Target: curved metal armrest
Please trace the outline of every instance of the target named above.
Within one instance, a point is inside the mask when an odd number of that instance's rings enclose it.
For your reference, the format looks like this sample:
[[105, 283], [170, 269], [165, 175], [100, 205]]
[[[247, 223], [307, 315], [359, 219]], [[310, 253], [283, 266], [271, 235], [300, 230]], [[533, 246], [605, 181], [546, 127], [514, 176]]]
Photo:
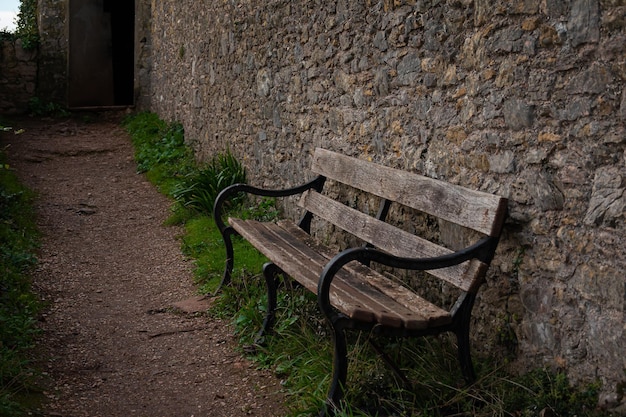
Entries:
[[244, 184], [235, 184], [227, 187], [219, 193], [214, 204], [213, 216], [216, 224], [222, 233], [227, 228], [222, 218], [224, 203], [237, 194], [242, 193], [246, 193], [259, 196], [270, 197], [285, 197], [300, 194], [309, 189], [313, 189], [320, 190], [325, 180], [324, 176], [319, 176], [314, 179], [304, 184], [292, 188], [275, 190], [264, 189]]
[[320, 275], [318, 286], [318, 303], [323, 313], [330, 317], [331, 311], [329, 294], [332, 281], [341, 268], [350, 262], [357, 261], [364, 263], [373, 262], [388, 266], [410, 270], [433, 270], [453, 266], [469, 260], [475, 258], [487, 263], [491, 260], [491, 255], [497, 244], [497, 239], [488, 236], [481, 239], [476, 243], [468, 247], [446, 255], [427, 258], [414, 258], [398, 257], [375, 248], [367, 247], [351, 248], [343, 251], [333, 257], [326, 265]]

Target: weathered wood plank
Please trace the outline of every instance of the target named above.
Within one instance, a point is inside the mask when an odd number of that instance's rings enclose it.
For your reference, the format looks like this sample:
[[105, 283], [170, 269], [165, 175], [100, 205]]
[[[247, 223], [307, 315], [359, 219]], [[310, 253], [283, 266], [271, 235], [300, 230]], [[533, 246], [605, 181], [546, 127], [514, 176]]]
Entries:
[[[338, 272], [331, 287], [331, 304], [352, 318], [356, 318], [355, 314], [362, 315], [366, 313], [373, 314], [376, 322], [392, 327], [403, 327], [413, 329], [427, 327], [430, 317], [413, 314], [411, 310], [400, 305], [392, 298], [388, 297], [370, 285], [354, 272], [354, 270], [348, 267]], [[329, 250], [318, 244], [308, 235], [291, 222], [280, 222], [281, 228], [275, 229], [277, 236], [290, 246], [306, 256], [311, 256], [310, 250], [313, 249], [317, 253], [325, 253], [330, 254]], [[318, 277], [327, 262], [320, 263], [317, 271]], [[360, 265], [356, 261], [353, 265]], [[287, 234], [283, 233], [282, 227]]]
[[[367, 294], [371, 293], [373, 289], [386, 295], [393, 301], [390, 307], [387, 303], [385, 307], [397, 309], [396, 302], [410, 310], [401, 312], [405, 316], [410, 317], [409, 321], [404, 320], [404, 327], [411, 329], [418, 329], [425, 328], [431, 325], [447, 323], [451, 320], [450, 313], [427, 301], [400, 284], [393, 281], [373, 270], [357, 262], [352, 262], [344, 267], [350, 274], [341, 271], [334, 282], [345, 282], [348, 286], [347, 291], [360, 290]], [[319, 252], [323, 252], [332, 257], [332, 253], [329, 248], [320, 245], [309, 235], [305, 233], [294, 224], [290, 222], [284, 222], [283, 227], [308, 245], [315, 248]], [[405, 303], [395, 298], [399, 294], [406, 294], [403, 300], [408, 300], [408, 293], [412, 294], [413, 304]], [[375, 299], [380, 297], [375, 291]], [[389, 303], [389, 299], [384, 302]]]
[[[296, 239], [286, 234], [276, 223], [263, 223], [252, 221], [244, 221], [237, 219], [229, 219], [230, 224], [247, 240], [288, 275], [295, 279], [311, 292], [317, 293], [317, 284], [321, 270], [328, 259]], [[346, 292], [335, 286], [331, 295], [332, 302], [343, 312], [349, 316], [367, 322], [374, 322], [375, 318], [372, 305], [363, 307], [362, 303], [350, 301], [352, 297], [350, 292]], [[387, 323], [399, 325], [398, 319]]]
[[[398, 293], [407, 292], [412, 294], [415, 301], [414, 305], [407, 305], [402, 302], [399, 303], [412, 312], [407, 314], [413, 318], [411, 323], [404, 323], [406, 328], [415, 329], [425, 328], [429, 325], [447, 323], [451, 320], [449, 312], [442, 309], [423, 299], [400, 284], [396, 283], [373, 270], [357, 262], [353, 262], [343, 267], [352, 273], [348, 276], [343, 273], [338, 274], [335, 282], [345, 281], [349, 286], [349, 291], [356, 289], [362, 289], [361, 285], [365, 285], [370, 286], [385, 294], [395, 301], [394, 303], [398, 301], [395, 297]], [[291, 222], [281, 222], [281, 226], [317, 252], [322, 253], [329, 259], [333, 257], [334, 253], [327, 247], [319, 244], [309, 235], [304, 232]], [[371, 291], [370, 287], [366, 291]]]
[[[347, 271], [351, 272], [349, 275], [342, 271], [337, 275], [336, 282], [345, 281], [348, 285], [347, 291], [360, 290], [367, 294], [371, 293], [372, 288], [385, 294], [392, 299], [391, 306], [387, 304], [385, 308], [399, 309], [395, 305], [398, 301], [395, 297], [398, 293], [411, 291], [400, 284], [396, 283], [373, 270], [357, 262], [352, 262], [344, 267]], [[403, 315], [411, 317], [410, 322], [404, 321], [404, 327], [412, 329], [424, 328], [437, 323], [447, 323], [451, 320], [449, 312], [441, 309], [413, 293], [414, 305], [407, 305], [401, 302], [399, 303], [414, 313], [401, 312]], [[294, 224], [290, 222], [286, 222], [283, 226], [308, 245], [314, 247], [316, 251], [323, 252], [332, 257], [333, 253], [327, 247], [319, 245], [311, 236], [305, 233]], [[372, 284], [385, 282], [386, 289], [395, 289], [395, 292], [381, 290], [382, 286]], [[378, 299], [379, 295], [374, 291], [374, 298]], [[389, 299], [384, 302], [389, 304]]]
[[[355, 265], [342, 270], [335, 278], [331, 291], [331, 304], [348, 316], [366, 322], [376, 322], [392, 327], [404, 327], [408, 329], [420, 329], [450, 320], [449, 313], [414, 295], [413, 304], [408, 306], [406, 302], [399, 302], [391, 295], [400, 293], [399, 285], [355, 262]], [[230, 224], [245, 238], [287, 274], [298, 281], [309, 290], [316, 293], [318, 276], [332, 254], [329, 249], [317, 244], [311, 237], [291, 222], [283, 222], [279, 224], [229, 219]], [[384, 285], [389, 291], [382, 291], [375, 286], [369, 285], [369, 281], [362, 278], [365, 273], [380, 282], [389, 281]], [[409, 300], [408, 294], [402, 301]]]
[[507, 202], [505, 198], [451, 184], [416, 174], [387, 167], [377, 164], [339, 154], [317, 147], [314, 156], [312, 166], [313, 171], [329, 178], [382, 197], [461, 225], [487, 235], [494, 236], [499, 235], [506, 211]]
[[[399, 257], [422, 258], [436, 257], [452, 253], [452, 251], [429, 241], [374, 218], [314, 191], [308, 191], [300, 198], [299, 205], [309, 211], [382, 250]], [[480, 260], [472, 260], [451, 267], [427, 271], [434, 276], [450, 283], [465, 291], [475, 287], [477, 280], [481, 279], [482, 268]]]

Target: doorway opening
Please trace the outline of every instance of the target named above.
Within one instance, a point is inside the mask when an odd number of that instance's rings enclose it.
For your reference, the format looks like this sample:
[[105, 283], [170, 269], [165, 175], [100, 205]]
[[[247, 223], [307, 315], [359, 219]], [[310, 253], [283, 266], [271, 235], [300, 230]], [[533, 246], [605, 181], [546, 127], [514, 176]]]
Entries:
[[76, 108], [126, 106], [134, 105], [134, 58], [135, 4], [134, 0], [69, 0], [69, 62], [68, 107]]

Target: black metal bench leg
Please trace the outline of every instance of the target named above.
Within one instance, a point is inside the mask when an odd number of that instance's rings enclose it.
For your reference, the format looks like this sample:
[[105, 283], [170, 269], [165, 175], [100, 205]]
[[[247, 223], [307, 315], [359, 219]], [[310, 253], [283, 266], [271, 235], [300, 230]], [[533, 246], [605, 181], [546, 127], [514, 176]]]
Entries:
[[233, 229], [227, 228], [223, 233], [223, 239], [225, 244], [226, 254], [226, 262], [224, 271], [222, 279], [220, 283], [214, 293], [214, 295], [217, 295], [223, 286], [227, 285], [230, 283], [232, 276], [232, 272], [234, 265], [234, 251], [231, 236], [235, 233]]
[[343, 390], [346, 383], [348, 366], [347, 351], [347, 346], [345, 330], [344, 326], [341, 324], [341, 320], [337, 320], [332, 323], [333, 333], [334, 352], [333, 361], [333, 377], [329, 391], [328, 391], [326, 403], [319, 416], [332, 416], [338, 408], [343, 395]]
[[467, 323], [463, 323], [456, 332], [458, 348], [458, 358], [461, 366], [461, 370], [466, 383], [471, 385], [476, 379], [476, 377], [471, 357], [469, 332], [470, 328], [468, 319]]
[[269, 332], [270, 332], [274, 322], [277, 303], [277, 286], [278, 280], [277, 275], [283, 272], [274, 263], [266, 263], [263, 267], [263, 273], [266, 283], [268, 298], [267, 312], [261, 328], [258, 333], [256, 338], [255, 343], [260, 344], [264, 344], [264, 336]]

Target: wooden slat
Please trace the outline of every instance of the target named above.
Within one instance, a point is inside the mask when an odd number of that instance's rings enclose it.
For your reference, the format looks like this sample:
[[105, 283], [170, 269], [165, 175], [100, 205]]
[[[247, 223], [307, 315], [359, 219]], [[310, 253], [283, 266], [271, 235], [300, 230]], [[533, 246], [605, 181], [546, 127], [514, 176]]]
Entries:
[[[371, 269], [357, 262], [353, 262], [345, 266], [346, 269], [352, 272], [354, 277], [358, 277], [359, 281], [365, 282], [404, 306], [419, 316], [419, 320], [427, 322], [429, 326], [449, 323], [451, 318], [449, 313], [419, 296], [409, 289], [393, 281]], [[290, 222], [285, 222], [282, 226], [301, 240], [310, 247], [314, 247], [316, 251], [323, 253], [330, 258], [334, 255], [329, 248], [320, 245], [309, 235], [304, 232], [294, 224]]]
[[[311, 190], [304, 193], [298, 204], [309, 211], [382, 250], [399, 257], [422, 258], [436, 257], [449, 254], [453, 251], [374, 218], [318, 193]], [[432, 275], [448, 282], [465, 291], [475, 288], [478, 280], [482, 279], [482, 275], [485, 271], [484, 265], [479, 260], [472, 260], [451, 267], [427, 271]]]
[[[450, 314], [446, 311], [424, 299], [409, 289], [392, 281], [385, 277], [368, 269], [368, 271], [362, 271], [362, 274], [369, 284], [376, 288], [400, 304], [422, 316], [428, 321], [428, 327], [444, 325], [450, 322]], [[362, 268], [367, 269], [359, 265], [354, 265], [356, 271]]]
[[[286, 233], [276, 224], [251, 221], [242, 221], [235, 219], [229, 219], [232, 226], [283, 271], [298, 281], [313, 293], [317, 293], [317, 281], [323, 266], [328, 260], [319, 253], [313, 250], [300, 241]], [[376, 322], [374, 310], [384, 310], [382, 306], [362, 305], [354, 296], [356, 292], [345, 291], [340, 285], [335, 285], [331, 294], [333, 304], [350, 317], [367, 322]], [[400, 328], [401, 322], [399, 317], [383, 318], [385, 324]], [[341, 284], [340, 280], [336, 283]]]
[[[245, 238], [255, 242], [260, 246], [255, 246], [286, 273], [303, 284], [307, 288], [317, 294], [317, 280], [323, 267], [328, 260], [282, 228], [278, 225], [271, 223], [261, 223], [253, 221], [246, 221], [238, 225], [236, 222], [230, 223], [237, 229], [241, 224], [245, 228], [241, 231], [246, 234]], [[346, 285], [341, 278], [345, 274], [339, 274], [335, 280], [331, 292], [331, 301], [334, 306], [349, 316], [367, 322], [378, 322], [393, 327], [402, 327], [404, 318], [388, 305], [390, 300], [382, 298], [380, 294], [372, 293], [372, 288], [351, 288]]]
[[[414, 315], [408, 310], [396, 304], [394, 300], [387, 297], [370, 286], [364, 285], [362, 280], [353, 279], [349, 284], [345, 280], [351, 276], [346, 270], [342, 270], [335, 279], [330, 293], [332, 304], [350, 317], [368, 322], [377, 322], [392, 327], [425, 328], [429, 322], [428, 318]], [[285, 222], [280, 225], [247, 221], [246, 225], [248, 234], [252, 230], [260, 231], [267, 245], [258, 249], [262, 251], [285, 272], [300, 282], [307, 275], [306, 280], [303, 284], [313, 292], [317, 293], [317, 279], [328, 259], [313, 249], [300, 239], [281, 227]], [[310, 285], [312, 280], [315, 280], [315, 286]], [[298, 228], [300, 234], [307, 235]]]
[[[449, 322], [450, 318], [449, 313], [433, 305], [425, 305], [422, 311], [417, 307], [424, 304], [419, 300], [409, 306], [399, 303], [392, 297], [367, 283], [351, 269], [342, 269], [333, 282], [331, 290], [331, 304], [350, 317], [367, 322], [376, 322], [393, 327], [405, 327], [409, 329], [421, 329], [436, 324]], [[303, 284], [309, 290], [316, 293], [318, 276], [331, 255], [329, 250], [316, 244], [309, 235], [290, 222], [283, 222], [279, 224], [229, 219], [230, 224], [247, 240], [286, 273]], [[386, 280], [388, 279], [379, 275], [378, 279]], [[388, 286], [397, 285], [389, 281]], [[374, 271], [368, 270], [373, 274], [377, 275]]]
[[318, 147], [314, 155], [312, 166], [313, 171], [326, 177], [413, 208], [491, 236], [499, 235], [506, 210], [507, 200], [502, 197], [466, 188], [405, 171], [399, 170], [332, 152]]

